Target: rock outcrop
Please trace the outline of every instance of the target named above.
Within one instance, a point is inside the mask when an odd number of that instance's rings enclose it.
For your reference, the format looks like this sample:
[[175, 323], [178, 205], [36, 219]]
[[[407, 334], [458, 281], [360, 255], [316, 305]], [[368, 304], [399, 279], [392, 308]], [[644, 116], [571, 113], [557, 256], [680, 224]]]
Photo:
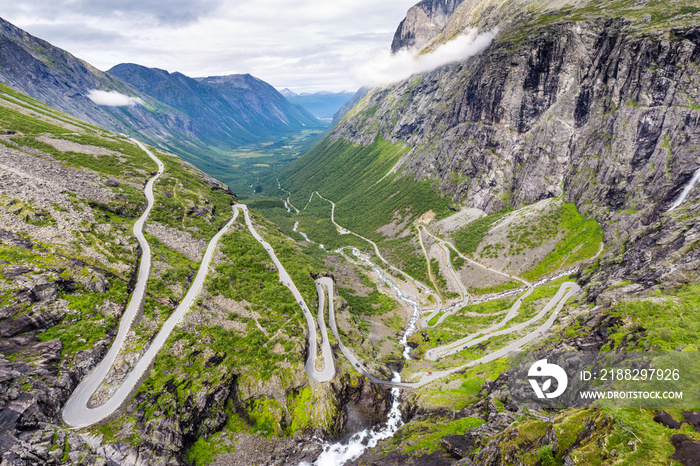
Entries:
[[[351, 116], [337, 127], [333, 136], [365, 145], [375, 139], [375, 123], [384, 139], [407, 142], [413, 149], [401, 158], [404, 171], [418, 179], [435, 179], [439, 191], [468, 206], [492, 212], [511, 206], [518, 207], [566, 192], [569, 199], [578, 198], [577, 206], [602, 201], [612, 213], [638, 206], [670, 202], [697, 168], [693, 150], [696, 143], [696, 112], [691, 105], [698, 105], [697, 74], [679, 64], [697, 59], [700, 48], [695, 29], [674, 32], [674, 38], [628, 35], [622, 22], [560, 23], [544, 29], [536, 36], [517, 42], [496, 40], [485, 54], [462, 64], [453, 64], [385, 89], [376, 89]], [[375, 109], [371, 119], [359, 114], [362, 109]], [[665, 163], [670, 150], [673, 163]]]
[[465, 0], [423, 0], [409, 9], [405, 18], [400, 24], [394, 36], [391, 47], [392, 52], [396, 52], [403, 49], [415, 48], [419, 49], [426, 44], [438, 34], [446, 24], [448, 19], [456, 9]]
[[700, 464], [700, 441], [694, 441], [690, 439], [685, 435], [681, 434], [676, 434], [671, 438], [671, 442], [675, 449], [675, 453], [668, 458], [677, 461], [684, 466], [694, 466]]

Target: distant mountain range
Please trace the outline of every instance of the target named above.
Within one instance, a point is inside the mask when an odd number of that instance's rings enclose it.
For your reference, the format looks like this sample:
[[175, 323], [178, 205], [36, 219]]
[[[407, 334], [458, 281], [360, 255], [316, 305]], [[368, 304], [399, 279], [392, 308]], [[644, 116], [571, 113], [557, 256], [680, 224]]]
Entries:
[[333, 119], [336, 114], [347, 102], [351, 100], [355, 93], [348, 91], [343, 91], [335, 93], [331, 92], [323, 91], [312, 93], [304, 93], [298, 94], [286, 88], [279, 92], [292, 103], [301, 106], [317, 118], [322, 119]]
[[139, 92], [155, 99], [185, 114], [189, 119], [191, 131], [209, 146], [225, 147], [251, 143], [283, 133], [302, 130], [306, 127], [321, 127], [320, 122], [305, 110], [290, 103], [270, 85], [248, 74], [193, 79], [177, 72], [172, 73], [156, 68], [149, 68], [135, 64], [120, 64], [108, 70], [108, 74], [132, 86]]
[[[177, 152], [201, 169], [211, 172], [220, 172], [227, 169], [226, 153], [235, 147], [268, 140], [281, 135], [311, 128], [327, 127], [306, 110], [288, 101], [270, 85], [249, 75], [237, 75], [193, 79], [182, 74], [130, 64], [119, 64], [105, 73], [67, 52], [29, 34], [25, 31], [0, 18], [0, 81], [40, 101], [104, 128], [138, 137], [146, 142]], [[98, 105], [89, 96], [93, 90], [116, 92], [140, 104], [117, 106]]]

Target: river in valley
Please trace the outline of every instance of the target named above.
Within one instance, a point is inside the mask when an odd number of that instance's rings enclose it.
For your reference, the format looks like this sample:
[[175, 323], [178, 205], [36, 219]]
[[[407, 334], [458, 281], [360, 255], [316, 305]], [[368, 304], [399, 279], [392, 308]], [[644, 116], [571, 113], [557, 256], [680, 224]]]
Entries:
[[[392, 399], [392, 405], [388, 415], [386, 423], [382, 426], [364, 430], [354, 433], [347, 441], [334, 443], [328, 442], [323, 445], [323, 451], [313, 464], [313, 466], [340, 466], [359, 457], [368, 449], [375, 447], [381, 440], [392, 437], [403, 423], [401, 409], [401, 389], [395, 387], [391, 389]], [[363, 262], [369, 265], [375, 272], [379, 280], [393, 289], [398, 299], [409, 304], [413, 311], [403, 336], [399, 339], [399, 343], [404, 347], [403, 353], [404, 359], [410, 359], [411, 348], [408, 344], [408, 340], [417, 328], [417, 324], [421, 314], [418, 307], [418, 303], [404, 296], [400, 289], [378, 266], [362, 255], [357, 248], [353, 248], [353, 255]], [[392, 382], [401, 382], [400, 372], [393, 372]], [[311, 466], [309, 463], [300, 463], [300, 466]]]

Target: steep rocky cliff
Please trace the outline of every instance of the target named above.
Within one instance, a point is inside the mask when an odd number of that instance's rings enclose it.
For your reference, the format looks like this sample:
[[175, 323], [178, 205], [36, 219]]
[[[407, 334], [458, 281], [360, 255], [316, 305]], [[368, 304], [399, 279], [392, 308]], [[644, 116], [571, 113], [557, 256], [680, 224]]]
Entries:
[[402, 49], [408, 49], [413, 47], [421, 48], [441, 31], [448, 19], [456, 9], [465, 0], [423, 0], [408, 10], [406, 17], [400, 24], [394, 36], [391, 46], [392, 52], [396, 52]]
[[[692, 23], [699, 10], [688, 6], [685, 15], [646, 13], [642, 5], [633, 11], [641, 19], [610, 19], [597, 10], [575, 9], [535, 16], [522, 12], [522, 21], [508, 22], [485, 53], [462, 63], [448, 65], [387, 87], [374, 89], [336, 128], [331, 138], [367, 145], [379, 138], [407, 144], [410, 148], [399, 160], [397, 170], [417, 180], [430, 180], [436, 192], [466, 207], [475, 207], [491, 212], [530, 204], [539, 200], [560, 195], [605, 225], [608, 243], [619, 243], [623, 238], [660, 219], [698, 167], [696, 152], [698, 147], [700, 31], [683, 23]], [[487, 24], [503, 12], [495, 12], [467, 25]], [[697, 191], [687, 201], [691, 207], [697, 199]], [[455, 15], [475, 5], [466, 3]]]

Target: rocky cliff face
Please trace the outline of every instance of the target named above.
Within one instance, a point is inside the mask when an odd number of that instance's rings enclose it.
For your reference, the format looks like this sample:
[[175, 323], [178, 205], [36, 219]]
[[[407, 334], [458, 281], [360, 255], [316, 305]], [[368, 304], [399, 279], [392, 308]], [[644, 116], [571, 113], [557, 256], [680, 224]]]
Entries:
[[[612, 328], [620, 328], [617, 336], [635, 342], [652, 340], [656, 325], [675, 319], [661, 306], [643, 314], [630, 301], [648, 310], [656, 296], [661, 303], [680, 302], [678, 295], [698, 286], [700, 193], [697, 185], [679, 207], [668, 210], [698, 169], [700, 101], [700, 8], [691, 2], [658, 3], [633, 1], [607, 2], [535, 2], [478, 0], [461, 4], [423, 49], [425, 53], [467, 28], [500, 29], [491, 46], [481, 55], [371, 91], [337, 126], [328, 142], [357, 144], [354, 154], [385, 141], [409, 147], [390, 171], [431, 185], [434, 192], [450, 200], [455, 208], [479, 208], [491, 214], [530, 205], [543, 199], [560, 198], [599, 222], [604, 231], [604, 247], [593, 264], [584, 265], [575, 279], [585, 288], [580, 303], [569, 306], [575, 318], [563, 319], [559, 328], [573, 339], [551, 334], [535, 344], [550, 350], [597, 350], [621, 347], [611, 338]], [[398, 460], [413, 464], [442, 464], [464, 458], [457, 464], [531, 464], [546, 463], [541, 448], [552, 447], [558, 462], [584, 464], [622, 454], [622, 448], [609, 452], [599, 446], [621, 431], [612, 419], [595, 410], [578, 419], [576, 413], [563, 412], [555, 419], [542, 412], [518, 424], [511, 416], [521, 408], [509, 404], [504, 377], [494, 378], [479, 392], [500, 407], [475, 413], [452, 411], [452, 418], [473, 414], [486, 422], [481, 427], [455, 436], [443, 436], [441, 458], [414, 458], [414, 445], [424, 437], [409, 425], [397, 435], [392, 445], [384, 444], [357, 461], [391, 465]], [[442, 412], [434, 410], [429, 389], [417, 392], [418, 416], [438, 426]], [[670, 434], [652, 450], [663, 459], [671, 455]], [[579, 436], [574, 444], [565, 445], [559, 434], [569, 428]], [[542, 431], [535, 440], [523, 433], [539, 423]], [[576, 449], [597, 442], [589, 458]], [[631, 437], [623, 445], [634, 452], [638, 439]], [[668, 350], [694, 349], [684, 344], [669, 344]], [[653, 425], [653, 413], [640, 422]], [[668, 329], [685, 325], [669, 322]]]
[[337, 122], [341, 119], [358, 103], [369, 93], [371, 89], [367, 87], [362, 87], [355, 92], [355, 93], [333, 116], [333, 123]]
[[413, 47], [420, 48], [427, 43], [441, 31], [447, 22], [448, 19], [457, 8], [465, 0], [423, 0], [408, 10], [406, 17], [400, 24], [394, 36], [391, 47], [392, 52], [396, 52], [402, 49], [408, 49]]
[[[387, 89], [378, 89], [355, 110], [375, 108], [373, 118], [350, 118], [335, 130], [335, 136], [366, 144], [375, 137], [362, 129], [377, 121], [384, 139], [407, 141], [413, 148], [401, 161], [406, 171], [417, 178], [431, 177], [439, 182], [439, 189], [457, 201], [492, 212], [509, 205], [522, 206], [566, 191], [581, 199], [607, 197], [605, 189], [615, 185], [619, 193], [611, 193], [605, 203], [614, 211], [638, 206], [625, 196], [627, 186], [646, 186], [637, 196], [637, 203], [670, 201], [697, 166], [692, 152], [697, 143], [695, 132], [698, 76], [695, 69], [680, 64], [696, 62], [700, 48], [695, 29], [676, 31], [673, 37], [635, 37], [624, 33], [622, 24], [613, 21], [554, 25], [536, 37], [517, 44], [496, 41], [487, 53], [464, 64], [451, 65]], [[612, 170], [601, 169], [613, 163], [612, 154], [620, 168]], [[673, 166], [665, 166], [669, 154], [674, 160]]]
[[[561, 195], [604, 225], [607, 233], [606, 243], [613, 244], [652, 223], [665, 220], [663, 214], [699, 166], [696, 155], [699, 139], [698, 134], [700, 31], [692, 26], [669, 30], [660, 25], [653, 31], [635, 29], [630, 21], [602, 19], [545, 21], [534, 35], [519, 35], [506, 29], [483, 55], [427, 73], [385, 88], [375, 89], [334, 131], [333, 137], [367, 145], [378, 136], [393, 142], [405, 141], [411, 148], [398, 163], [407, 177], [430, 180], [438, 192], [465, 206], [494, 212]], [[698, 198], [696, 190], [686, 204], [693, 206]]]

